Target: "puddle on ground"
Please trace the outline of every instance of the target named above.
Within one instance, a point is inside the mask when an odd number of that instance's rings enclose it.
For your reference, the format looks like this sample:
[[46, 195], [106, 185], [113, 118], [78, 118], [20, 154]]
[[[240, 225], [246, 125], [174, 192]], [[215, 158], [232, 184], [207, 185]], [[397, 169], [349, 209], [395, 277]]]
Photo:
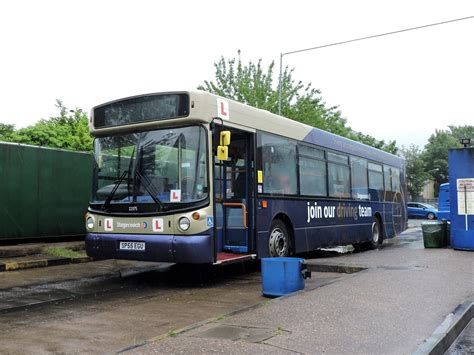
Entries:
[[329, 264], [315, 264], [311, 263], [313, 264], [308, 264], [308, 268], [310, 271], [319, 272], [327, 272], [336, 273], [351, 274], [359, 272], [367, 269], [366, 267], [356, 266], [351, 265]]

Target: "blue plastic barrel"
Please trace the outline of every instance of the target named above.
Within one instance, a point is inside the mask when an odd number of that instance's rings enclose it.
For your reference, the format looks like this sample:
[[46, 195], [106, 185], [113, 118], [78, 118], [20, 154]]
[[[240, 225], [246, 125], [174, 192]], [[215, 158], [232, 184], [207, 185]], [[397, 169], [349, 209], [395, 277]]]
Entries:
[[310, 277], [310, 274], [307, 270], [305, 260], [301, 258], [281, 257], [275, 258], [262, 258], [261, 261], [262, 283], [262, 292], [265, 297], [278, 297], [297, 291], [304, 289], [306, 277]]

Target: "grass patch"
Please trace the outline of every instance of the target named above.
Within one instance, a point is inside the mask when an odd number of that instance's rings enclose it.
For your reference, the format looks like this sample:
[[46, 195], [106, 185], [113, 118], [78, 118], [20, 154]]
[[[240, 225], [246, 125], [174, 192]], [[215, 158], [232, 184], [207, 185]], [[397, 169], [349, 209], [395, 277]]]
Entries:
[[51, 256], [69, 258], [82, 257], [86, 256], [85, 252], [80, 252], [69, 249], [62, 247], [49, 247], [44, 250], [44, 253]]
[[177, 335], [175, 331], [174, 330], [170, 330], [168, 333], [168, 336], [171, 337], [176, 337]]

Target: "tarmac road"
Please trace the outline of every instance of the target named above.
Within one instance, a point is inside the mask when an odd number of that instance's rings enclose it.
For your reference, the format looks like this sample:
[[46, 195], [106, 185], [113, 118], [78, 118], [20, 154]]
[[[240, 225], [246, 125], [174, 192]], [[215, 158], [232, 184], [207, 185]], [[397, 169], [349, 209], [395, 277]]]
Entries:
[[[305, 256], [314, 268], [341, 266], [361, 267], [367, 270], [351, 274], [313, 272], [313, 279], [307, 280], [305, 292], [270, 302], [261, 296], [260, 272], [255, 267], [242, 265], [218, 269], [206, 278], [194, 268], [180, 268], [166, 272], [152, 271], [128, 277], [117, 277], [117, 270], [128, 264], [109, 261], [17, 271], [0, 275], [0, 353], [66, 353], [77, 352], [98, 353], [124, 351], [135, 353], [268, 353], [411, 353], [459, 303], [474, 295], [474, 260], [472, 253], [441, 249], [423, 249], [420, 228], [410, 228], [400, 237], [386, 242], [381, 250], [330, 257], [331, 253], [315, 253]], [[31, 301], [38, 304], [34, 306], [14, 300]]]
[[474, 300], [474, 253], [447, 249], [423, 249], [421, 229], [417, 227], [409, 229], [400, 236], [383, 244], [383, 249], [345, 255], [337, 258], [307, 260], [309, 265], [343, 266], [362, 267], [366, 269], [340, 281], [312, 291], [302, 293], [267, 304], [252, 311], [238, 314], [218, 322], [189, 330], [178, 335], [145, 345], [131, 351], [139, 354], [162, 353], [184, 353], [203, 354], [219, 352], [247, 353], [322, 354], [408, 354], [413, 353], [458, 306], [468, 300]]
[[[20, 286], [0, 289], [0, 312], [3, 301], [3, 314], [0, 313], [0, 353], [66, 353], [77, 352], [96, 353], [113, 352], [142, 343], [154, 337], [164, 334], [172, 334], [177, 329], [247, 307], [253, 306], [267, 300], [261, 296], [261, 280], [257, 264], [236, 265], [223, 268], [214, 268], [211, 272], [201, 273], [196, 268], [163, 266], [165, 271], [146, 272], [124, 278], [113, 276], [109, 270], [114, 261], [102, 262], [17, 271], [4, 276], [10, 286], [17, 282]], [[306, 288], [314, 288], [348, 276], [340, 273], [315, 273]], [[64, 277], [74, 269], [76, 280]], [[39, 277], [39, 283], [33, 283], [35, 277]], [[93, 271], [95, 265], [97, 269], [95, 277]]]

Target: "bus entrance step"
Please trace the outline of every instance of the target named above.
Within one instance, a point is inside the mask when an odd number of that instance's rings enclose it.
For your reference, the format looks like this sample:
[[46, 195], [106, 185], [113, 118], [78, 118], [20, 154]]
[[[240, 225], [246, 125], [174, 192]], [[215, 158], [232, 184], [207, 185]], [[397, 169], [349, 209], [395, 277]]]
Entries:
[[228, 264], [236, 262], [241, 262], [255, 259], [256, 258], [256, 254], [238, 254], [222, 252], [217, 254], [217, 261], [213, 264], [215, 265], [219, 265]]

